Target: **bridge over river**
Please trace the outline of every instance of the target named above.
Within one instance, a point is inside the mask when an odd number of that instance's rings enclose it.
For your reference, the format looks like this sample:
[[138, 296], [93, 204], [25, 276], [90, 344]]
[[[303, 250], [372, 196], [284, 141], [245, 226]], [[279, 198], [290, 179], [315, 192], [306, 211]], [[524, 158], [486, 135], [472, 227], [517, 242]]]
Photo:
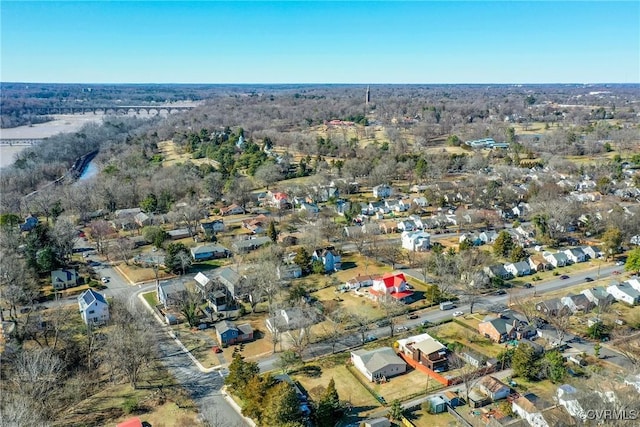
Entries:
[[27, 109], [28, 113], [36, 115], [73, 114], [83, 114], [126, 115], [130, 113], [153, 115], [163, 114], [171, 114], [191, 110], [198, 105], [180, 104], [150, 105], [135, 105], [131, 106], [112, 104], [110, 105], [82, 106], [62, 106], [40, 107]]

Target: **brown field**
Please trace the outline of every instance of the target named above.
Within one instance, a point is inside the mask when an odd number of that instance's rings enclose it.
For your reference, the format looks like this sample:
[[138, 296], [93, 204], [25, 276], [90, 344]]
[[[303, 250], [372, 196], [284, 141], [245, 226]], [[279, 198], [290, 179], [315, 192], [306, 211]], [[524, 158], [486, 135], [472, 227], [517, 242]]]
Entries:
[[340, 365], [332, 367], [322, 368], [322, 373], [320, 377], [312, 378], [294, 373], [293, 377], [300, 382], [313, 398], [317, 398], [321, 394], [321, 390], [327, 386], [331, 378], [335, 380], [336, 388], [341, 400], [350, 401], [354, 408], [353, 411], [358, 413], [362, 416], [367, 413], [381, 406], [379, 402], [357, 381], [344, 365]]
[[411, 412], [405, 413], [405, 417], [413, 423], [417, 427], [455, 427], [459, 425], [453, 416], [447, 413], [447, 412], [435, 415], [430, 414], [426, 411], [420, 409]]
[[[449, 342], [456, 341], [488, 357], [496, 357], [500, 352], [504, 350], [503, 346], [495, 344], [490, 340], [485, 338], [474, 332], [465, 328], [464, 327], [453, 322], [451, 322], [435, 327], [437, 337]], [[479, 321], [471, 318], [475, 322], [479, 323]], [[476, 316], [474, 315], [467, 315], [465, 317]]]
[[[139, 266], [133, 265], [128, 265], [121, 263], [113, 268], [117, 270], [132, 283], [139, 283], [139, 282], [155, 280], [155, 273], [153, 268], [144, 268]], [[166, 272], [162, 269], [158, 269], [158, 278], [162, 280], [174, 277], [176, 276]]]
[[[54, 426], [81, 425], [112, 425], [137, 415], [141, 420], [149, 422], [153, 427], [168, 427], [178, 425], [201, 425], [197, 418], [197, 410], [192, 401], [183, 389], [176, 384], [174, 380], [158, 363], [144, 372], [136, 390], [128, 384], [111, 384], [105, 380], [102, 391], [87, 398], [83, 401], [73, 406], [56, 420]], [[123, 405], [128, 398], [138, 402], [138, 410], [134, 414], [126, 415], [123, 410]]]
[[162, 141], [158, 143], [158, 149], [164, 158], [163, 163], [167, 166], [178, 163], [182, 163], [189, 161], [197, 165], [204, 164], [209, 164], [215, 167], [219, 166], [215, 160], [205, 158], [197, 159], [193, 159], [189, 153], [179, 153], [177, 148], [173, 141]]

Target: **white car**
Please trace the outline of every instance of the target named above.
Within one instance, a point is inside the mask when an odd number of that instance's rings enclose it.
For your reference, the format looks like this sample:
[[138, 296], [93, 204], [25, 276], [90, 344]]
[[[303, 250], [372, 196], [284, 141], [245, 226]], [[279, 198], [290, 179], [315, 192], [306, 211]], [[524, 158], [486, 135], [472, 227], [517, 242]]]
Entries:
[[458, 317], [463, 315], [464, 313], [461, 311], [456, 311], [452, 313], [453, 317]]
[[102, 277], [101, 279], [102, 283], [106, 283], [105, 284], [109, 282], [109, 279], [106, 277]]

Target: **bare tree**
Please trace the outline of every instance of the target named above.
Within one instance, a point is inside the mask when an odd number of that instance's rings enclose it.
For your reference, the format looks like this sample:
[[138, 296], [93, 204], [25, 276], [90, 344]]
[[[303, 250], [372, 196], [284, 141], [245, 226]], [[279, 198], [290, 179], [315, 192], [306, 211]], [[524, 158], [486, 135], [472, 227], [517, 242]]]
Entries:
[[469, 402], [469, 393], [482, 377], [482, 372], [477, 368], [471, 364], [466, 362], [460, 355], [453, 353], [448, 356], [448, 363], [451, 370], [456, 370], [459, 378], [464, 387], [465, 393], [465, 401]]
[[73, 247], [78, 234], [73, 223], [66, 217], [64, 218], [60, 218], [54, 225], [51, 231], [51, 234], [55, 244], [58, 254], [62, 260], [68, 261], [71, 257]]
[[360, 334], [362, 343], [364, 343], [366, 333], [370, 330], [371, 319], [367, 316], [361, 313], [355, 312], [349, 313], [349, 322], [353, 325], [355, 325], [355, 330]]
[[63, 374], [64, 365], [61, 359], [49, 348], [40, 348], [31, 350], [24, 350], [19, 353], [14, 364], [15, 372], [12, 381], [18, 393], [28, 399], [31, 404], [45, 411], [51, 403], [49, 399], [59, 387], [59, 382]]
[[103, 220], [97, 220], [92, 222], [88, 225], [90, 236], [96, 241], [96, 249], [102, 254], [104, 254], [106, 250], [105, 239], [110, 235], [114, 233], [115, 231], [111, 225], [107, 221]]
[[407, 312], [407, 308], [405, 304], [391, 297], [386, 296], [380, 303], [382, 309], [384, 313], [384, 318], [388, 323], [390, 330], [390, 336], [393, 337], [394, 336], [395, 328], [399, 316]]
[[633, 372], [636, 373], [640, 368], [640, 333], [635, 333], [634, 335], [630, 335], [629, 333], [615, 328], [612, 333], [612, 341], [611, 343], [619, 353], [621, 353], [631, 366]]
[[125, 262], [126, 265], [129, 265], [129, 261], [133, 255], [133, 250], [135, 246], [134, 242], [128, 238], [124, 237], [119, 237], [121, 238], [116, 239], [114, 244], [112, 248], [115, 252], [117, 256], [117, 258]]
[[550, 315], [546, 316], [546, 319], [549, 323], [555, 330], [558, 341], [558, 346], [562, 346], [565, 337], [568, 332], [570, 325], [570, 315], [567, 310], [561, 310], [560, 312], [554, 315]]

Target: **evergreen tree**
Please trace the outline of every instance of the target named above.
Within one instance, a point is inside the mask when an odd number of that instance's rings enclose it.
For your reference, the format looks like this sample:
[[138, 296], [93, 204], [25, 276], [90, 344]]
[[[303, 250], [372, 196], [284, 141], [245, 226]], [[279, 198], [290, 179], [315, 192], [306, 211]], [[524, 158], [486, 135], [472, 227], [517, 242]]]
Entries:
[[296, 255], [293, 260], [293, 262], [302, 268], [303, 272], [308, 273], [310, 269], [311, 257], [308, 253], [304, 247], [300, 247], [297, 251]]
[[316, 422], [319, 427], [333, 427], [342, 416], [342, 407], [340, 403], [339, 396], [335, 387], [335, 382], [332, 377], [327, 388], [322, 395], [318, 403], [316, 413]]
[[633, 272], [640, 272], [640, 248], [636, 248], [629, 252], [625, 265], [625, 270]]
[[399, 421], [402, 417], [404, 411], [399, 400], [397, 399], [393, 401], [388, 414], [390, 419], [395, 421]]
[[232, 361], [229, 367], [229, 375], [225, 378], [225, 383], [231, 390], [234, 393], [244, 400], [246, 397], [246, 388], [250, 381], [259, 374], [259, 365], [255, 362], [249, 362], [245, 361], [238, 347], [234, 351], [232, 357]]
[[245, 405], [242, 409], [242, 414], [255, 420], [261, 420], [264, 409], [264, 400], [270, 388], [273, 387], [273, 379], [269, 373], [265, 377], [257, 376], [257, 375], [251, 378], [245, 388], [244, 395], [245, 393]]
[[517, 262], [525, 260], [529, 257], [529, 255], [521, 246], [517, 245], [515, 245], [511, 251], [509, 257], [512, 263], [513, 262]]
[[272, 220], [269, 224], [267, 231], [267, 235], [274, 243], [277, 241], [278, 233], [275, 226], [275, 222]]
[[526, 344], [519, 344], [513, 354], [511, 364], [515, 375], [529, 380], [533, 380], [537, 378], [540, 371], [535, 353], [532, 347]]
[[506, 231], [501, 231], [495, 241], [493, 245], [493, 253], [498, 256], [507, 257], [510, 253], [514, 247], [513, 239], [510, 234]]
[[271, 388], [265, 398], [265, 404], [263, 410], [263, 415], [259, 422], [264, 426], [272, 427], [285, 425], [290, 426], [301, 420], [300, 403], [294, 387], [290, 384], [285, 382], [281, 382]]
[[564, 362], [562, 354], [559, 351], [555, 350], [545, 354], [544, 358], [544, 362], [546, 369], [546, 375], [553, 383], [557, 383], [561, 382], [564, 378], [566, 371], [564, 366]]

